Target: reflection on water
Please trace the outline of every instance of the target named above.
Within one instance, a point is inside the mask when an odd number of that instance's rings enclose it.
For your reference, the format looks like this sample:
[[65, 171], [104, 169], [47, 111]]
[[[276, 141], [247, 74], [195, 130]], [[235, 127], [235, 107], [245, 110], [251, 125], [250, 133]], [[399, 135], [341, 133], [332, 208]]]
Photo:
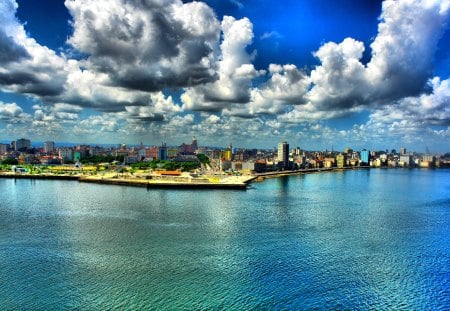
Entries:
[[0, 179], [0, 302], [5, 309], [52, 309], [91, 308], [224, 309], [444, 309], [450, 304], [448, 292], [450, 241], [448, 234], [450, 227], [450, 173], [444, 170], [364, 170], [283, 177], [253, 184], [248, 191], [178, 191], [97, 185], [62, 181]]

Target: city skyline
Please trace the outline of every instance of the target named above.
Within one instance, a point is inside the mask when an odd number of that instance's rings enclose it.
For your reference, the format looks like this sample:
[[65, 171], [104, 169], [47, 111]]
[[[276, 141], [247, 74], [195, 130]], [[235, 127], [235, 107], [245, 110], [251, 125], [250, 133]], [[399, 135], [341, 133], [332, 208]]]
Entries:
[[0, 141], [27, 137], [34, 141], [65, 141], [108, 144], [171, 141], [175, 146], [195, 136], [202, 137], [203, 145], [235, 145], [259, 148], [272, 147], [283, 141], [312, 150], [355, 148], [375, 150], [405, 148], [418, 151], [447, 152], [450, 144], [450, 1], [353, 1], [312, 3], [307, 1], [225, 1], [185, 2], [177, 1], [100, 1], [70, 0], [64, 2], [40, 1], [38, 5], [25, 1], [5, 0], [0, 5]]

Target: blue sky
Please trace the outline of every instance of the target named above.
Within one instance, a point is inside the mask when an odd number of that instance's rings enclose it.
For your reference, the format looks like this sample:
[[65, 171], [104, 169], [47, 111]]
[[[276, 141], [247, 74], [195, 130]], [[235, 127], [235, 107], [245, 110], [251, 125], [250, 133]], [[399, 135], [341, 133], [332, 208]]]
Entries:
[[0, 140], [13, 140], [24, 136], [36, 142], [48, 140], [96, 143], [158, 144], [163, 141], [174, 145], [189, 141], [195, 135], [203, 145], [270, 148], [283, 140], [306, 149], [342, 149], [348, 146], [357, 149], [398, 149], [402, 147], [421, 152], [427, 147], [433, 152], [447, 152], [450, 148], [450, 1], [339, 1], [209, 0], [202, 2], [171, 0], [126, 1], [122, 0], [78, 0], [54, 1], [7, 0], [0, 3]]

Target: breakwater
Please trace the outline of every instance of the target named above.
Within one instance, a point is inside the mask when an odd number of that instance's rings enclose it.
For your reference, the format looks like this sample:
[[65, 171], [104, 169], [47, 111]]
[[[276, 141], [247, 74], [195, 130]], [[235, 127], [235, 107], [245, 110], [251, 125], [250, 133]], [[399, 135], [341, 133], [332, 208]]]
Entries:
[[180, 182], [174, 181], [170, 182], [166, 181], [151, 181], [143, 179], [127, 179], [95, 178], [83, 177], [78, 180], [82, 182], [115, 185], [121, 185], [141, 187], [154, 188], [186, 189], [224, 189], [245, 190], [247, 187], [250, 180], [242, 182], [216, 183], [194, 182], [196, 181], [188, 182]]
[[156, 179], [136, 178], [126, 177], [106, 178], [102, 176], [96, 175], [91, 176], [87, 175], [74, 175], [38, 174], [26, 174], [0, 173], [0, 178], [29, 179], [63, 180], [72, 180], [81, 182], [101, 184], [116, 185], [141, 187], [154, 188], [187, 189], [222, 189], [245, 190], [250, 182], [258, 176], [234, 176], [230, 177], [226, 176], [211, 183], [208, 179], [191, 179], [187, 180], [183, 179]]

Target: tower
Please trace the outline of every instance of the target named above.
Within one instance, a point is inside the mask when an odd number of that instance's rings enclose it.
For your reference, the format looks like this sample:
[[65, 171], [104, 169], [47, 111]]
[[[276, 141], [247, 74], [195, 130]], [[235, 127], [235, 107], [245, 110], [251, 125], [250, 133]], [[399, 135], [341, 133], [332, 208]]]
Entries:
[[54, 142], [52, 141], [47, 141], [45, 142], [44, 143], [44, 152], [47, 154], [49, 154], [53, 152], [54, 150]]
[[286, 141], [284, 142], [280, 142], [278, 145], [278, 162], [279, 168], [283, 169], [287, 169], [289, 165], [289, 145]]
[[190, 148], [190, 153], [195, 153], [195, 152], [198, 148], [198, 143], [196, 138], [194, 135]]

